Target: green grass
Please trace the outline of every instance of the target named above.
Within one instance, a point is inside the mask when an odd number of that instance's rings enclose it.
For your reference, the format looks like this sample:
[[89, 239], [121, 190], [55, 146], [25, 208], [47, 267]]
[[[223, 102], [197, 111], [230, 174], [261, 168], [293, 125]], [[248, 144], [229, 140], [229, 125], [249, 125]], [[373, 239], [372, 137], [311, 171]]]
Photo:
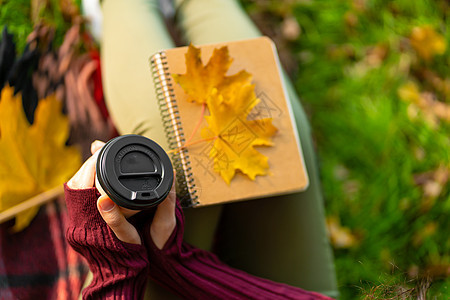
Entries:
[[[364, 298], [365, 294], [372, 294], [378, 298], [392, 296], [389, 292], [399, 287], [410, 290], [412, 299], [426, 277], [430, 276], [432, 283], [427, 295], [442, 298], [450, 295], [449, 285], [450, 251], [450, 198], [448, 178], [437, 183], [442, 189], [431, 196], [425, 195], [425, 188], [414, 180], [415, 175], [441, 168], [447, 171], [449, 167], [449, 121], [439, 120], [433, 126], [419, 108], [417, 117], [412, 117], [410, 103], [399, 98], [398, 90], [408, 82], [415, 82], [421, 92], [429, 92], [444, 104], [450, 101], [449, 93], [438, 89], [422, 77], [425, 70], [432, 70], [439, 78], [450, 80], [450, 26], [448, 1], [341, 1], [325, 1], [299, 1], [295, 3], [284, 1], [244, 1], [245, 6], [251, 15], [274, 14], [281, 20], [292, 14], [300, 25], [301, 35], [295, 40], [288, 43], [292, 55], [298, 62], [298, 70], [293, 76], [298, 91], [309, 114], [317, 147], [328, 215], [339, 219], [342, 226], [349, 228], [358, 242], [345, 248], [335, 247], [335, 262], [342, 299]], [[414, 27], [429, 25], [446, 40], [447, 50], [444, 55], [435, 55], [431, 61], [424, 61], [411, 46], [409, 38]], [[377, 46], [381, 49], [380, 62], [370, 64], [369, 51]]]
[[[54, 28], [55, 32], [54, 46], [57, 47], [62, 43], [64, 35], [71, 25], [71, 21], [63, 15], [58, 0], [41, 1], [19, 0], [0, 0], [0, 27], [1, 31], [7, 25], [8, 32], [13, 34], [14, 40], [16, 47], [17, 53], [23, 53], [26, 43], [28, 35], [31, 33], [34, 27], [33, 16], [31, 3], [39, 3], [37, 2], [47, 3], [47, 8], [41, 8], [38, 13], [39, 21]], [[74, 2], [79, 5], [79, 1], [74, 1]]]
[[0, 0], [0, 11], [1, 29], [3, 30], [4, 26], [6, 25], [9, 32], [13, 33], [15, 42], [17, 46], [19, 53], [23, 53], [22, 52], [25, 46], [27, 36], [32, 31], [33, 27], [31, 20], [31, 16], [30, 1], [26, 0], [18, 0], [12, 1]]

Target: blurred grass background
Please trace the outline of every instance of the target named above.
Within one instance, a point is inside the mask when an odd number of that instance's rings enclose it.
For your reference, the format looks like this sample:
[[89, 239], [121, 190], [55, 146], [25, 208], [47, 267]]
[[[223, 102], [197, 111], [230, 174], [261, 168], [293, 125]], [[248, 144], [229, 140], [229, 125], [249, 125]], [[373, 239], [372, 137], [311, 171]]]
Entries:
[[[283, 64], [291, 76], [310, 118], [319, 159], [326, 204], [327, 222], [334, 253], [341, 299], [383, 299], [403, 295], [407, 300], [426, 296], [430, 299], [448, 299], [450, 295], [450, 194], [449, 186], [450, 166], [449, 156], [450, 103], [450, 2], [445, 0], [395, 0], [297, 0], [241, 0], [246, 10], [264, 34], [270, 36], [277, 44]], [[23, 0], [1, 1], [0, 24], [13, 32], [20, 53], [23, 49], [27, 37], [33, 26], [33, 19], [38, 15], [57, 28], [56, 36], [60, 39], [71, 23], [58, 8], [59, 4], [70, 0], [27, 1]], [[44, 1], [47, 6], [44, 17], [37, 9]]]
[[276, 40], [284, 63], [292, 77], [310, 117], [319, 158], [326, 205], [328, 227], [334, 250], [339, 286], [343, 299], [368, 298], [383, 299], [402, 294], [408, 298], [415, 299], [426, 294], [429, 299], [450, 299], [450, 213], [449, 184], [450, 60], [450, 7], [448, 1], [406, 0], [388, 1], [382, 0], [262, 1], [242, 1], [246, 9], [262, 30]]

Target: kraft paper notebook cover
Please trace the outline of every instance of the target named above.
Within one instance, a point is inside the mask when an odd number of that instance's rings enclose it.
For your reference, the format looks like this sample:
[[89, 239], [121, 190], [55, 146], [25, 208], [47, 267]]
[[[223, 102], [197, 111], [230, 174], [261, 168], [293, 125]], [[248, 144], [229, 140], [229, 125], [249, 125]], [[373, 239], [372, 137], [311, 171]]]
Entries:
[[[270, 147], [261, 146], [254, 148], [269, 158], [269, 175], [259, 176], [253, 181], [245, 175], [238, 172], [228, 185], [213, 169], [213, 159], [207, 156], [213, 144], [210, 140], [187, 147], [172, 154], [172, 161], [177, 173], [177, 194], [184, 206], [199, 206], [273, 196], [304, 190], [308, 185], [308, 179], [296, 127], [295, 127], [291, 105], [287, 99], [287, 93], [281, 78], [280, 65], [273, 42], [267, 36], [254, 39], [208, 45], [194, 45], [200, 49], [203, 66], [207, 63], [215, 48], [228, 46], [229, 54], [233, 61], [226, 75], [234, 74], [243, 69], [252, 74], [256, 95], [261, 101], [252, 110], [252, 115], [265, 118], [271, 116], [273, 125], [279, 129], [272, 138], [274, 145]], [[201, 116], [201, 106], [187, 101], [188, 97], [181, 86], [174, 81], [172, 74], [186, 74], [185, 55], [189, 47], [180, 47], [159, 52], [152, 56], [150, 60], [162, 116], [170, 148], [174, 149], [182, 147], [185, 143], [185, 139], [191, 135]], [[192, 140], [196, 141], [202, 138], [199, 129]], [[203, 119], [201, 128], [207, 125], [207, 121]]]

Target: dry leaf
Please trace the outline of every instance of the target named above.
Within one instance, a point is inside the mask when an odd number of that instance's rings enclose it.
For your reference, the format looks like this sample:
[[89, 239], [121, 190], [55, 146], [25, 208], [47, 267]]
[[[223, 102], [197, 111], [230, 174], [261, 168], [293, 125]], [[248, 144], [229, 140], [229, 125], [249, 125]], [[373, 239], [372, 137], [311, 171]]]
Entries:
[[[35, 119], [33, 125], [29, 124], [23, 111], [20, 94], [14, 97], [12, 88], [7, 86], [2, 91], [0, 105], [0, 211], [7, 209], [35, 195], [50, 189], [65, 182], [77, 169], [81, 163], [81, 159], [78, 149], [65, 146], [69, 132], [69, 124], [67, 118], [61, 113], [62, 103], [53, 97], [48, 97], [39, 101], [35, 114]], [[38, 206], [17, 215], [13, 230], [20, 231], [27, 226], [38, 211]]]
[[429, 69], [423, 69], [419, 75], [420, 77], [418, 78], [422, 78], [426, 81], [423, 85], [427, 85], [427, 83], [432, 86], [432, 87], [436, 92], [441, 94], [444, 97], [443, 102], [449, 102], [445, 100], [450, 100], [450, 77], [442, 78], [435, 72]]
[[447, 122], [450, 122], [450, 105], [446, 103], [437, 100], [434, 94], [428, 92], [424, 92], [420, 93], [419, 89], [416, 84], [412, 82], [409, 82], [398, 88], [398, 94], [401, 100], [411, 103], [408, 108], [408, 116], [412, 119], [418, 118], [418, 108], [422, 113], [423, 117], [431, 126], [436, 127], [440, 120]]
[[205, 103], [214, 88], [218, 89], [219, 91], [225, 86], [229, 86], [239, 84], [251, 83], [251, 75], [243, 70], [231, 76], [225, 76], [233, 60], [229, 57], [228, 48], [225, 46], [219, 49], [215, 49], [208, 63], [204, 66], [201, 59], [200, 49], [195, 47], [191, 44], [189, 45], [187, 53], [185, 54], [186, 68], [186, 74], [172, 74], [174, 79], [183, 89], [189, 96], [188, 101], [201, 104]]
[[365, 58], [366, 63], [370, 66], [374, 68], [380, 67], [386, 58], [388, 54], [389, 50], [388, 46], [384, 44], [378, 44], [368, 49]]
[[337, 249], [348, 248], [355, 246], [357, 244], [357, 240], [356, 236], [352, 233], [350, 229], [341, 225], [339, 219], [336, 217], [328, 217], [326, 220], [329, 237], [332, 245]]
[[275, 133], [277, 129], [272, 125], [272, 119], [247, 120], [247, 116], [254, 106], [260, 101], [254, 94], [254, 86], [247, 83], [246, 85], [234, 88], [234, 93], [225, 98], [216, 88], [206, 102], [210, 112], [210, 116], [205, 117], [208, 123], [208, 127], [202, 129], [202, 138], [215, 138], [212, 149], [209, 154], [214, 160], [214, 170], [220, 174], [229, 185], [237, 170], [247, 175], [250, 179], [254, 180], [257, 175], [267, 175], [269, 166], [268, 163], [268, 158], [256, 150], [253, 146], [272, 146], [271, 138]]
[[190, 45], [185, 56], [186, 62], [186, 74], [176, 74], [172, 75], [175, 81], [180, 84], [183, 89], [189, 96], [188, 101], [204, 104], [208, 107], [210, 115], [205, 117], [209, 126], [202, 129], [202, 137], [206, 139], [214, 139], [209, 155], [213, 159], [214, 171], [220, 174], [228, 185], [238, 170], [247, 175], [253, 181], [257, 175], [267, 175], [269, 166], [268, 158], [256, 150], [255, 146], [272, 146], [271, 136], [278, 130], [272, 125], [272, 119], [248, 120], [248, 115], [259, 101], [254, 92], [255, 88], [251, 83], [252, 75], [243, 70], [231, 76], [225, 76], [233, 60], [229, 56], [227, 45], [214, 51], [207, 64], [203, 66], [200, 49]]
[[338, 164], [333, 168], [333, 172], [334, 178], [340, 181], [343, 181], [349, 178], [350, 173], [349, 169], [344, 166], [345, 165]]
[[293, 41], [299, 38], [301, 34], [301, 28], [296, 18], [292, 16], [289, 16], [284, 19], [281, 25], [281, 30], [283, 37], [287, 39], [288, 40]]
[[444, 37], [438, 33], [430, 26], [414, 27], [411, 33], [410, 40], [412, 46], [420, 56], [425, 60], [429, 60], [436, 55], [440, 55], [444, 53], [446, 49], [446, 42]]
[[420, 92], [416, 84], [412, 82], [407, 82], [407, 83], [399, 87], [398, 92], [400, 99], [406, 102], [411, 102], [416, 104], [419, 103], [420, 99]]
[[436, 99], [435, 95], [431, 93], [422, 93], [421, 96], [421, 102], [419, 103], [419, 107], [426, 111], [428, 113], [432, 115], [436, 118], [447, 122], [450, 122], [450, 105], [446, 103], [440, 101]]
[[450, 175], [450, 169], [444, 165], [440, 165], [436, 170], [430, 171], [414, 175], [413, 179], [415, 184], [421, 186], [423, 190], [423, 195], [420, 208], [422, 212], [426, 212], [433, 207], [436, 202], [437, 198], [441, 195], [442, 191], [445, 186], [449, 181]]

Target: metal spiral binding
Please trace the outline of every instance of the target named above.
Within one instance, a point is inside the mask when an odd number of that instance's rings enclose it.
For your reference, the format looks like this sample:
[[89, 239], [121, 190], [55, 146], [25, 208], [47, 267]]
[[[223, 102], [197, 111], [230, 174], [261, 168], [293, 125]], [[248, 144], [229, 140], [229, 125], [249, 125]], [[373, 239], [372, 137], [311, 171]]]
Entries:
[[[150, 60], [158, 103], [169, 147], [171, 150], [180, 148], [184, 145], [185, 140], [177, 104], [175, 98], [172, 80], [168, 68], [166, 54], [162, 51], [152, 56]], [[198, 194], [196, 188], [195, 182], [190, 165], [189, 155], [187, 149], [183, 149], [172, 154], [172, 164], [176, 170], [177, 190], [177, 194], [183, 207], [190, 207], [198, 204]]]

